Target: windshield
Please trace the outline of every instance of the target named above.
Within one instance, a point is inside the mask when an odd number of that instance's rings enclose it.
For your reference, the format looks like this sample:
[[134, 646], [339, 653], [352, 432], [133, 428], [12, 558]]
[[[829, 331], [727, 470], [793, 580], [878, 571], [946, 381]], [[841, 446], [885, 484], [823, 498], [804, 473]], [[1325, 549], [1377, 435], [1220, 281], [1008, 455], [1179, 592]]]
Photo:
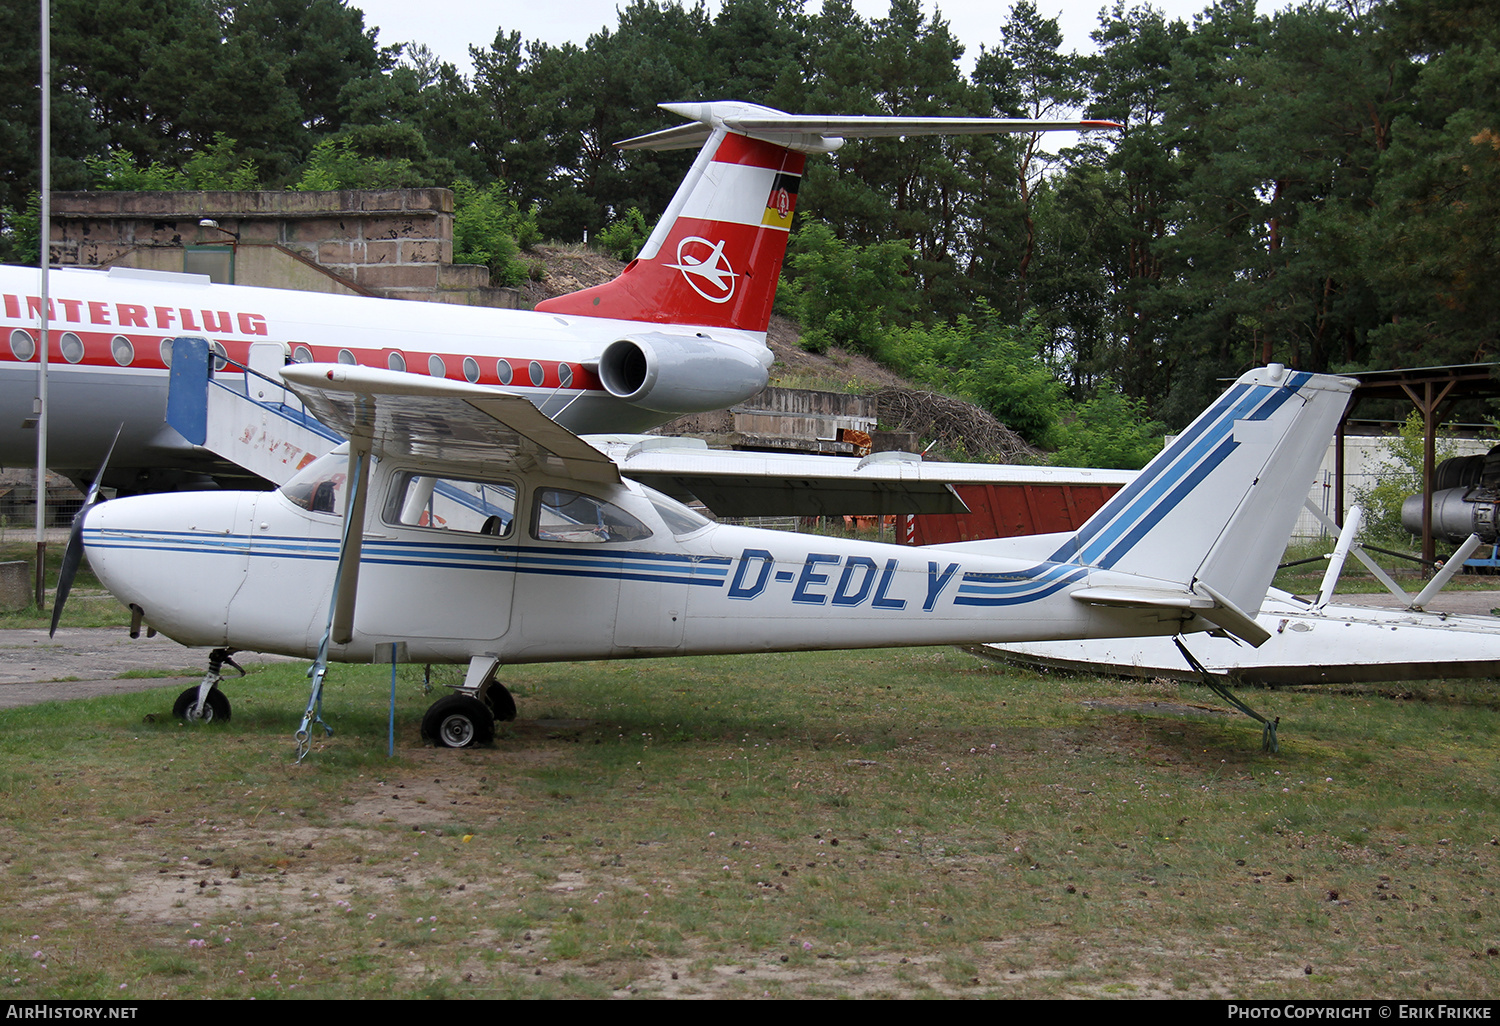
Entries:
[[292, 503], [309, 512], [342, 515], [345, 507], [348, 464], [347, 446], [341, 446], [304, 467], [279, 490]]

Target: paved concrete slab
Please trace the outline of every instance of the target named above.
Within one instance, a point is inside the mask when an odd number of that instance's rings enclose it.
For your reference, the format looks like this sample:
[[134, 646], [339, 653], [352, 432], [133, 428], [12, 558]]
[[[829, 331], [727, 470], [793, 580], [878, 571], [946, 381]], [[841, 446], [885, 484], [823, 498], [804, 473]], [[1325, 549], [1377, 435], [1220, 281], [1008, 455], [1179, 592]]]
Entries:
[[[196, 682], [207, 667], [208, 649], [190, 649], [161, 636], [131, 639], [126, 628], [60, 628], [54, 640], [43, 629], [0, 630], [0, 709], [48, 701], [124, 693]], [[178, 670], [182, 676], [120, 679], [120, 674], [135, 670]], [[234, 659], [243, 665], [256, 662], [286, 661], [286, 657], [239, 652]]]

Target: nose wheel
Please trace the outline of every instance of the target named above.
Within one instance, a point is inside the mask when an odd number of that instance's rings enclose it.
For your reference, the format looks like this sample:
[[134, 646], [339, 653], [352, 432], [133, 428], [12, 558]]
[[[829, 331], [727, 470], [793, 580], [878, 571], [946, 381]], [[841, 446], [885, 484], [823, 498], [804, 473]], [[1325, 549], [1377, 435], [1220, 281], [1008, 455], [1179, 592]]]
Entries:
[[207, 692], [201, 713], [198, 709], [199, 688], [195, 685], [184, 690], [178, 697], [173, 706], [173, 717], [192, 723], [227, 722], [231, 716], [231, 705], [226, 695], [216, 688]]
[[215, 649], [210, 654], [208, 671], [200, 683], [183, 691], [173, 705], [173, 717], [191, 723], [228, 722], [231, 716], [231, 706], [227, 696], [216, 686], [223, 678], [224, 665], [232, 666], [242, 678], [246, 673], [231, 657], [233, 649]]
[[487, 744], [493, 740], [495, 716], [484, 703], [468, 695], [453, 694], [440, 699], [429, 708], [422, 721], [421, 732], [423, 737], [431, 740], [440, 747], [467, 748]]

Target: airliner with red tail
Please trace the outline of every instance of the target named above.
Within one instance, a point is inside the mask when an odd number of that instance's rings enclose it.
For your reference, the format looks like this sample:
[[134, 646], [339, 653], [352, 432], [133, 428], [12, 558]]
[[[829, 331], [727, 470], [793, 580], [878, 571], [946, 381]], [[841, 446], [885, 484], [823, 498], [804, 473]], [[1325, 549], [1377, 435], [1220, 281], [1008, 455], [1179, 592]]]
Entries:
[[[224, 466], [163, 423], [172, 345], [177, 337], [205, 337], [221, 359], [254, 364], [251, 351], [271, 352], [274, 364], [308, 362], [356, 364], [487, 385], [523, 397], [573, 433], [642, 431], [685, 413], [724, 408], [762, 389], [773, 358], [764, 341], [807, 154], [832, 153], [848, 138], [1082, 130], [1117, 127], [1107, 122], [1000, 119], [804, 116], [737, 101], [662, 105], [690, 123], [618, 143], [625, 149], [700, 149], [699, 155], [639, 255], [610, 283], [545, 301], [530, 312], [213, 284], [205, 277], [120, 268], [53, 270], [48, 285], [49, 465], [81, 482], [93, 474], [117, 425], [124, 422], [107, 483], [128, 492], [177, 486], [185, 475], [218, 473]], [[37, 382], [42, 304], [37, 269], [5, 266], [0, 271], [0, 466], [34, 466]]]

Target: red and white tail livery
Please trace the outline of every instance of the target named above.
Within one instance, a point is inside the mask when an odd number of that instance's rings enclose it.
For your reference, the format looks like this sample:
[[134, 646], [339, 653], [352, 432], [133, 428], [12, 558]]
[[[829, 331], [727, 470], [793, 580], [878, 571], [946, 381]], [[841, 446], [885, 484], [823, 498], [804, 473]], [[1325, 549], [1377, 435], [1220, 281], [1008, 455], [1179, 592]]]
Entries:
[[721, 128], [711, 136], [657, 228], [639, 254], [620, 276], [609, 283], [538, 304], [537, 310], [662, 323], [676, 323], [764, 332], [768, 326], [806, 156], [772, 143], [731, 134]]

